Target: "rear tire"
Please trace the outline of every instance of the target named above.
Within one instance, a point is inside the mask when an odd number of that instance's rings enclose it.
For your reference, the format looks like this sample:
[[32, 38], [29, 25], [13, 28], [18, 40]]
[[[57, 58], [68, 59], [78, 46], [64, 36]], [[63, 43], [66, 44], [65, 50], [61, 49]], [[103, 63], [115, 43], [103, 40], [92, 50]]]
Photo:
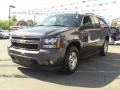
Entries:
[[106, 56], [108, 51], [108, 41], [106, 39], [103, 45], [100, 50], [100, 53], [98, 53], [102, 56]]
[[75, 72], [78, 66], [79, 54], [79, 52], [77, 48], [73, 46], [71, 46], [71, 48], [70, 46], [66, 52], [64, 59], [62, 70], [63, 72], [67, 74], [71, 74]]

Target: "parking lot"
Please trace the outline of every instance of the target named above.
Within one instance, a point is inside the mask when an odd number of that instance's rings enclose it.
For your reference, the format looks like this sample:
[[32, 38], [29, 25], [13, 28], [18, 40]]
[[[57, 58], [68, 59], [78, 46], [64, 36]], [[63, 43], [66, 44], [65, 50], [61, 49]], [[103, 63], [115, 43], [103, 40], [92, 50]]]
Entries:
[[82, 90], [80, 89], [89, 90], [120, 90], [120, 45], [113, 45], [109, 46], [109, 52], [107, 56], [102, 57], [98, 55], [97, 54], [91, 57], [81, 60], [80, 63], [79, 67], [76, 73], [75, 73], [71, 75], [67, 75], [63, 74], [59, 71], [53, 69], [49, 69], [31, 68], [26, 68], [16, 64], [12, 62], [10, 58], [7, 53], [7, 48], [8, 40], [0, 40], [0, 90]]

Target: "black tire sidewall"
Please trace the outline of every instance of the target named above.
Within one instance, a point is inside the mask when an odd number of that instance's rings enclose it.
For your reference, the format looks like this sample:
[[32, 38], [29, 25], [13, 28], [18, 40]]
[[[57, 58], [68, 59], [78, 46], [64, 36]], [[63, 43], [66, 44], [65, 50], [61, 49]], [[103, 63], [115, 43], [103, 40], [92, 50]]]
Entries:
[[[78, 66], [79, 56], [79, 52], [77, 48], [73, 46], [71, 46], [71, 48], [70, 46], [66, 52], [64, 59], [63, 66], [63, 71], [66, 73], [71, 73], [75, 72]], [[69, 64], [69, 55], [73, 52], [75, 52], [77, 56], [77, 61], [76, 65], [74, 69], [70, 69]]]
[[[106, 56], [108, 52], [108, 42], [109, 41], [105, 40], [100, 52], [101, 57], [102, 56]], [[107, 42], [107, 53], [104, 48], [104, 47]]]

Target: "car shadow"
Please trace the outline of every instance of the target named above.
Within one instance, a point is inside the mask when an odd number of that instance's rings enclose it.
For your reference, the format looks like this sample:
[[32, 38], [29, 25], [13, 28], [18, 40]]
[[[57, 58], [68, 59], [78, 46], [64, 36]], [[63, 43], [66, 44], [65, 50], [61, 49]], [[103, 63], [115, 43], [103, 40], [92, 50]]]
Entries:
[[120, 59], [120, 54], [118, 53], [110, 53], [106, 56], [102, 57], [98, 55], [93, 55], [95, 56], [91, 57], [81, 60], [79, 66], [78, 70], [74, 73], [70, 75], [66, 75], [61, 72], [57, 70], [50, 70], [38, 68], [32, 68], [18, 67], [19, 70], [23, 73], [31, 78], [34, 78], [43, 81], [57, 84], [69, 86], [87, 87], [92, 88], [96, 88], [103, 87], [107, 85], [116, 79], [120, 74]]

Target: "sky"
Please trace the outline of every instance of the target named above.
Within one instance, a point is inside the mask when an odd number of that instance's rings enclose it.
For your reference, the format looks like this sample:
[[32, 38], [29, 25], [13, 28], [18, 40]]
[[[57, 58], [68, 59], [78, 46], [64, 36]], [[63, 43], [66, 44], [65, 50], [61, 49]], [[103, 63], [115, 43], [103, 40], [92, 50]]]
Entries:
[[[9, 5], [13, 5], [17, 8], [13, 8], [12, 7], [11, 12], [17, 12], [30, 10], [39, 9], [48, 8], [48, 9], [53, 6], [56, 8], [58, 8], [58, 6], [63, 5], [71, 9], [71, 11], [73, 7], [77, 5], [78, 4], [71, 6], [73, 5], [68, 5], [71, 3], [76, 3], [80, 2], [78, 6], [81, 6], [77, 9], [84, 10], [94, 10], [92, 9], [96, 10], [94, 9], [98, 10], [102, 10], [100, 11], [95, 11], [92, 13], [98, 13], [108, 19], [120, 17], [120, 12], [118, 11], [120, 8], [120, 0], [0, 0], [0, 12], [1, 10], [0, 16], [0, 20], [3, 19], [8, 19]], [[17, 18], [22, 19], [33, 19], [34, 16], [32, 15], [21, 15], [17, 14], [17, 16], [16, 14]], [[101, 3], [109, 3], [113, 2], [114, 1], [118, 2], [116, 4], [112, 4], [100, 6], [88, 7], [83, 7], [86, 5], [97, 5]], [[86, 1], [85, 2], [85, 3], [82, 2]], [[15, 14], [10, 14], [13, 15]]]

